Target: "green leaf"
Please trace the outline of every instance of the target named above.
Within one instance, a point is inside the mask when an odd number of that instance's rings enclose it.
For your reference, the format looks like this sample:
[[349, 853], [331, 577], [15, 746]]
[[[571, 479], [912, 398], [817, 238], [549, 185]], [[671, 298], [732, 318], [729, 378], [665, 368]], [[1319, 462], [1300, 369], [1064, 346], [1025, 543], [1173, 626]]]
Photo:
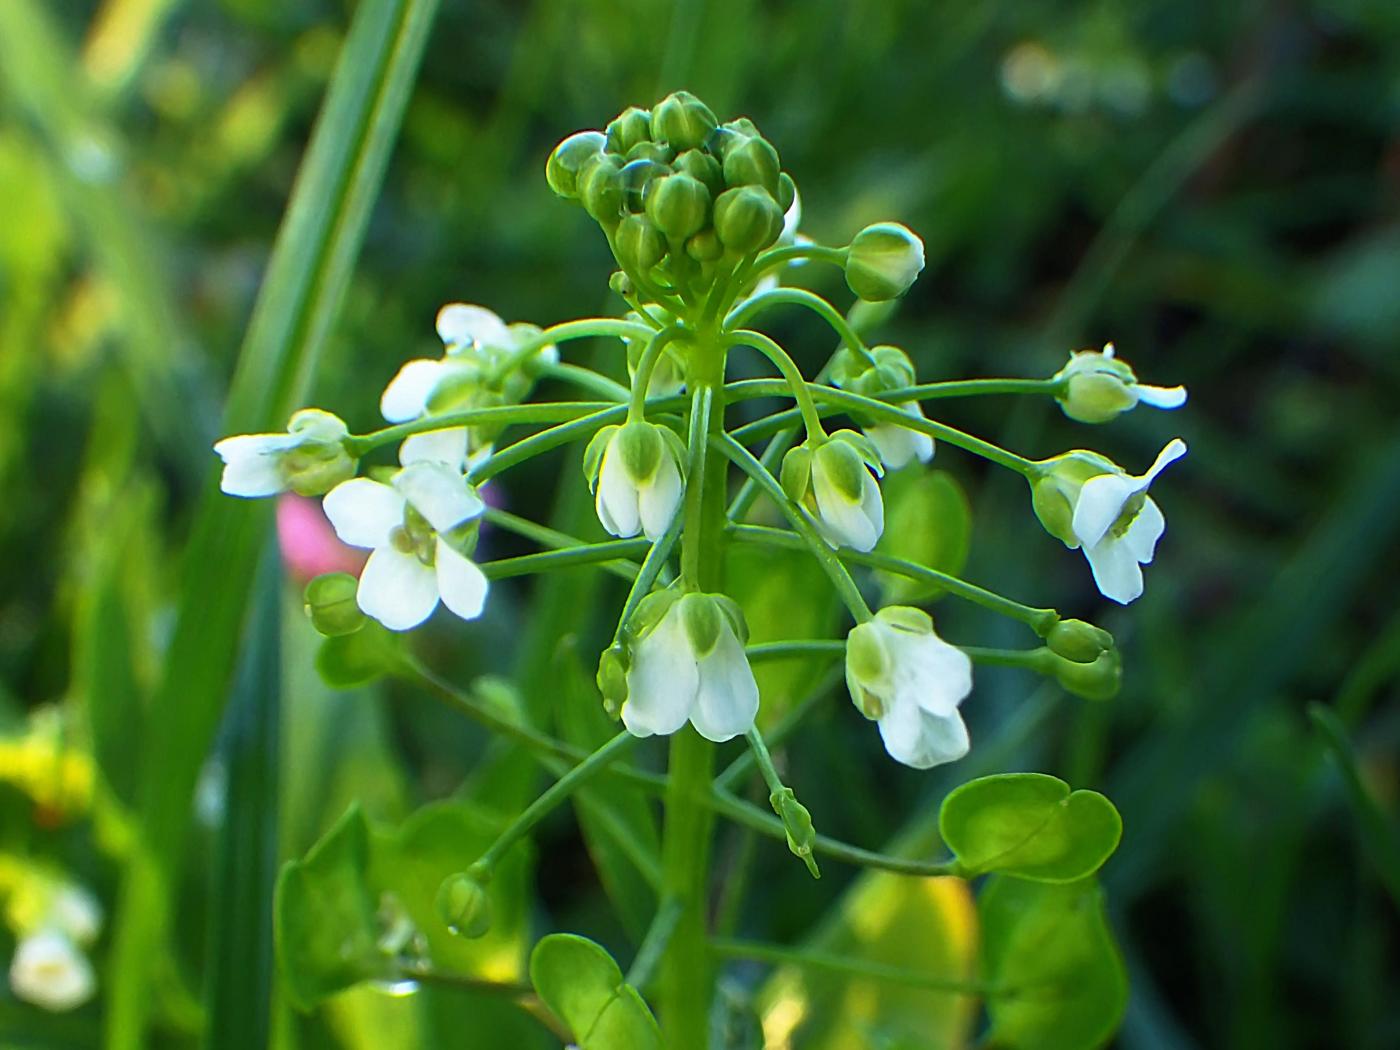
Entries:
[[1115, 850], [1122, 836], [1121, 818], [1112, 803], [1100, 793], [1084, 790], [1073, 791], [1060, 779], [1039, 773], [1012, 773], [979, 778], [957, 788], [946, 797], [939, 813], [940, 834], [970, 876], [998, 871], [1042, 882], [1071, 882], [1095, 873]]
[[280, 972], [292, 1004], [307, 1010], [322, 999], [366, 979], [384, 975], [384, 959], [377, 946], [376, 897], [369, 885], [370, 831], [361, 809], [354, 805], [302, 859], [287, 862], [278, 878], [274, 904], [275, 939]]
[[[944, 573], [956, 574], [962, 570], [969, 555], [972, 530], [971, 508], [961, 485], [949, 472], [913, 467], [890, 473], [882, 485], [886, 517], [886, 526], [875, 552], [901, 558]], [[938, 585], [881, 571], [874, 573], [886, 604], [913, 604], [925, 602], [943, 591]]]
[[1066, 884], [1036, 883], [1004, 875], [990, 880], [977, 901], [982, 927], [983, 977], [993, 989], [986, 1003], [992, 1027], [986, 1042], [1014, 1050], [1090, 1050], [1105, 1044], [1122, 1021], [1128, 990], [1126, 973], [1106, 920], [1102, 892], [1093, 878]]
[[606, 951], [588, 939], [570, 934], [552, 934], [539, 941], [530, 958], [530, 980], [543, 1001], [575, 1035], [581, 1050], [660, 1050], [660, 1031], [650, 1011], [636, 990], [625, 983], [620, 968]]

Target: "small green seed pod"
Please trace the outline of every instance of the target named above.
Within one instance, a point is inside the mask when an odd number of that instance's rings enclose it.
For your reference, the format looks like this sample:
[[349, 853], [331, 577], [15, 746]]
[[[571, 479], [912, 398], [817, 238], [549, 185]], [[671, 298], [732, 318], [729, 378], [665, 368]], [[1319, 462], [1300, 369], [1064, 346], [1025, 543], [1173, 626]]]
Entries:
[[729, 149], [724, 157], [723, 171], [726, 184], [730, 187], [749, 185], [760, 186], [776, 199], [779, 193], [780, 160], [774, 147], [761, 137], [753, 137]]
[[652, 223], [669, 238], [684, 240], [704, 228], [708, 219], [711, 200], [710, 192], [702, 182], [685, 173], [676, 173], [655, 180], [648, 186], [646, 194], [646, 212]]
[[556, 194], [567, 199], [576, 199], [579, 194], [579, 175], [586, 162], [603, 151], [606, 136], [597, 131], [583, 131], [565, 138], [549, 156], [546, 167], [547, 182]]
[[747, 255], [767, 248], [774, 243], [782, 231], [783, 214], [777, 203], [768, 192], [757, 186], [747, 185], [725, 191], [714, 203], [714, 227], [720, 240], [728, 250], [740, 255]]
[[625, 192], [621, 177], [622, 165], [619, 158], [605, 154], [591, 163], [582, 178], [580, 198], [589, 214], [601, 224], [609, 226], [617, 222], [622, 214]]
[[347, 635], [359, 630], [367, 620], [356, 602], [358, 582], [354, 576], [342, 571], [318, 576], [309, 581], [304, 591], [304, 609], [317, 632], [328, 637]]
[[633, 214], [624, 218], [617, 228], [615, 239], [621, 261], [633, 270], [644, 272], [657, 265], [667, 254], [667, 240], [645, 215]]
[[694, 148], [702, 145], [718, 125], [717, 119], [712, 111], [699, 99], [688, 91], [678, 91], [668, 96], [655, 106], [651, 114], [650, 131], [654, 140], [667, 142], [681, 150]]
[[625, 110], [606, 127], [606, 147], [609, 153], [624, 155], [639, 143], [650, 140], [650, 115], [648, 111], [635, 107], [630, 107]]

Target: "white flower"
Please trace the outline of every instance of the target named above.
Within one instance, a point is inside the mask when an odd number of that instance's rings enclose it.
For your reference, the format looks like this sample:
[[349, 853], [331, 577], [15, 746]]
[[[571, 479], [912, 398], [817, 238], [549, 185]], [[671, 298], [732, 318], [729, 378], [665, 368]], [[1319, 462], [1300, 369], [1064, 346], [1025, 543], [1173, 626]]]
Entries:
[[354, 462], [346, 452], [342, 441], [349, 435], [345, 423], [333, 414], [315, 409], [298, 411], [290, 418], [287, 433], [235, 435], [221, 440], [212, 447], [224, 462], [220, 490], [229, 495], [251, 498], [276, 495], [290, 489], [304, 495], [320, 495], [354, 473]]
[[324, 509], [341, 540], [350, 545], [373, 550], [360, 576], [356, 594], [358, 607], [390, 630], [409, 630], [426, 620], [440, 601], [464, 620], [478, 617], [484, 605], [489, 583], [479, 568], [457, 548], [462, 527], [483, 513], [484, 504], [457, 468], [434, 462], [413, 462], [394, 474], [390, 485], [362, 477], [342, 483], [325, 496]]
[[900, 763], [922, 769], [959, 759], [969, 751], [969, 737], [957, 707], [972, 689], [971, 662], [965, 653], [937, 637], [929, 615], [912, 607], [894, 606], [883, 609], [871, 620], [852, 628], [847, 641], [846, 676], [852, 700], [866, 717], [877, 720], [887, 752]]
[[70, 883], [64, 883], [55, 887], [48, 902], [47, 923], [66, 935], [79, 945], [88, 945], [96, 940], [101, 930], [103, 915], [99, 902], [88, 890]]
[[[927, 464], [933, 457], [935, 449], [933, 438], [926, 433], [892, 423], [880, 423], [862, 427], [863, 431], [879, 452], [881, 460], [887, 469], [897, 470], [916, 460]], [[925, 418], [921, 405], [916, 400], [892, 406], [912, 417], [919, 419]]]
[[1124, 605], [1134, 600], [1143, 592], [1143, 577], [1140, 565], [1152, 562], [1157, 542], [1165, 530], [1165, 519], [1159, 507], [1146, 493], [1151, 483], [1166, 466], [1186, 453], [1188, 447], [1179, 439], [1174, 439], [1159, 454], [1151, 468], [1143, 476], [1135, 477], [1121, 473], [1096, 475], [1084, 482], [1074, 505], [1071, 527], [1089, 562], [1096, 584], [1103, 595]]
[[684, 488], [680, 467], [680, 454], [674, 434], [665, 428], [638, 420], [623, 425], [604, 428], [595, 437], [585, 452], [585, 472], [595, 492], [595, 507], [601, 523], [608, 532], [618, 537], [630, 537], [642, 532], [653, 541], [659, 538], [670, 525], [680, 506]]
[[[437, 315], [436, 329], [445, 346], [443, 359], [416, 359], [406, 362], [384, 390], [380, 404], [382, 416], [390, 423], [405, 423], [428, 414], [517, 402], [529, 391], [529, 380], [519, 368], [498, 374], [523, 344], [539, 335], [539, 328], [526, 324], [506, 325], [498, 315], [484, 307], [454, 302], [443, 307]], [[408, 436], [399, 452], [401, 463], [438, 462], [460, 467], [489, 455], [494, 428], [473, 428], [470, 441], [467, 427], [455, 427]], [[554, 345], [547, 345], [534, 356], [538, 361], [556, 361], [559, 353]]]
[[95, 990], [95, 977], [89, 961], [67, 935], [54, 928], [43, 928], [20, 939], [9, 972], [10, 983], [15, 996], [51, 1011], [62, 1011], [75, 1008], [89, 999]]
[[744, 625], [736, 604], [724, 596], [693, 593], [676, 598], [674, 593], [661, 592], [649, 597], [639, 608], [634, 622], [642, 624], [632, 648], [632, 662], [627, 675], [628, 697], [620, 712], [626, 728], [636, 736], [667, 735], [678, 731], [688, 719], [702, 736], [718, 743], [747, 732], [753, 726], [759, 704], [758, 687], [744, 651]]
[[872, 471], [879, 470], [879, 454], [871, 442], [854, 431], [842, 430], [823, 441], [814, 449], [807, 442], [785, 455], [782, 467], [782, 486], [789, 496], [811, 514], [819, 533], [833, 547], [848, 547], [863, 552], [872, 550], [884, 530], [884, 511], [881, 491]]
[[1104, 423], [1141, 403], [1163, 409], [1174, 409], [1182, 406], [1188, 398], [1183, 386], [1168, 388], [1139, 383], [1132, 368], [1125, 362], [1116, 358], [1113, 343], [1107, 343], [1102, 351], [1085, 350], [1072, 353], [1069, 362], [1054, 378], [1064, 382], [1064, 390], [1058, 397], [1065, 414], [1075, 420], [1088, 423]]

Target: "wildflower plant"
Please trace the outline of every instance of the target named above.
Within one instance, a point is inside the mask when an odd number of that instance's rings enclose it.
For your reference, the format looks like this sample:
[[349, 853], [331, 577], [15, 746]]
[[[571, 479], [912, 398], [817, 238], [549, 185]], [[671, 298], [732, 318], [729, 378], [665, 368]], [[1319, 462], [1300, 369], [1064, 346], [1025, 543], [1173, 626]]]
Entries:
[[[752, 665], [762, 658], [843, 659], [851, 701], [896, 762], [920, 769], [958, 761], [975, 746], [960, 711], [976, 699], [976, 665], [1024, 666], [1091, 700], [1116, 692], [1122, 664], [1109, 632], [876, 548], [885, 530], [887, 471], [923, 471], [938, 447], [977, 457], [1026, 479], [1029, 510], [1066, 548], [1083, 550], [1100, 591], [1121, 604], [1137, 599], [1166, 521], [1147, 488], [1186, 447], [1176, 439], [1140, 477], [1095, 452], [1073, 451], [1038, 462], [939, 421], [932, 407], [949, 398], [1000, 396], [1055, 399], [1072, 420], [1103, 424], [1139, 404], [1175, 409], [1186, 393], [1144, 385], [1112, 349], [1079, 352], [1053, 377], [920, 382], [904, 347], [867, 345], [856, 324], [819, 294], [780, 283], [799, 264], [838, 267], [858, 301], [881, 304], [904, 296], [925, 266], [921, 238], [897, 222], [876, 222], [839, 247], [803, 237], [798, 189], [775, 147], [747, 117], [723, 122], [697, 97], [681, 91], [560, 142], [545, 165], [549, 188], [596, 220], [618, 266], [609, 285], [627, 307], [622, 316], [569, 321], [546, 328], [506, 323], [483, 306], [449, 303], [436, 319], [444, 356], [406, 362], [379, 401], [388, 427], [359, 435], [322, 410], [299, 411], [284, 434], [229, 437], [217, 444], [230, 495], [317, 494], [342, 541], [371, 552], [360, 578], [324, 576], [307, 587], [307, 607], [335, 664], [354, 643], [360, 663], [429, 683], [467, 713], [528, 748], [557, 779], [531, 806], [439, 882], [434, 915], [369, 909], [352, 915], [326, 906], [374, 838], [355, 812], [283, 875], [278, 897], [279, 955], [294, 1001], [305, 1005], [361, 979], [441, 976], [432, 922], [470, 941], [496, 933], [494, 880], [514, 844], [593, 778], [608, 777], [663, 801], [658, 911], [627, 977], [597, 944], [559, 933], [537, 943], [529, 973], [552, 1027], [581, 1047], [710, 1047], [718, 964], [726, 954], [811, 964], [801, 951], [720, 941], [710, 936], [711, 846], [716, 816], [782, 840], [815, 876], [821, 856], [912, 876], [990, 877], [979, 898], [984, 954], [981, 975], [953, 989], [984, 1001], [996, 1046], [1094, 1046], [1109, 1037], [1122, 1010], [1123, 979], [1093, 875], [1118, 843], [1119, 818], [1107, 799], [1035, 773], [973, 779], [947, 797], [940, 818], [947, 859], [885, 855], [824, 837], [782, 776], [757, 725], [765, 701]], [[465, 621], [491, 615], [491, 579], [584, 565], [619, 571], [632, 581], [597, 669], [598, 701], [622, 726], [602, 747], [586, 753], [525, 723], [510, 702], [443, 684], [418, 665], [396, 635], [421, 625], [439, 604]], [[852, 622], [845, 639], [802, 637], [750, 646], [745, 613], [725, 579], [726, 549], [735, 544], [806, 552], [825, 576]], [[583, 446], [583, 473], [608, 541], [588, 543], [490, 508], [492, 482], [526, 460], [569, 443]], [[904, 603], [871, 608], [867, 578], [876, 570], [982, 606], [1019, 624], [1041, 644], [1009, 651], [943, 639], [927, 611]], [[778, 307], [803, 308], [830, 326], [839, 349], [811, 378], [760, 324]], [[548, 549], [515, 558], [478, 560], [475, 550], [483, 521], [520, 532]], [[569, 347], [584, 338], [613, 341], [625, 386], [570, 359]], [[647, 774], [628, 758], [642, 738], [669, 737], [666, 775]], [[756, 768], [769, 788], [771, 815], [732, 793], [736, 773]], [[531, 401], [540, 378], [576, 385], [586, 400]], [[777, 377], [732, 381], [730, 362], [755, 354]], [[736, 406], [764, 398], [794, 403], [740, 425]], [[717, 745], [738, 737], [748, 750], [717, 776]], [[777, 509], [785, 528], [757, 522], [760, 497]], [[363, 466], [377, 451], [393, 449], [398, 465]]]

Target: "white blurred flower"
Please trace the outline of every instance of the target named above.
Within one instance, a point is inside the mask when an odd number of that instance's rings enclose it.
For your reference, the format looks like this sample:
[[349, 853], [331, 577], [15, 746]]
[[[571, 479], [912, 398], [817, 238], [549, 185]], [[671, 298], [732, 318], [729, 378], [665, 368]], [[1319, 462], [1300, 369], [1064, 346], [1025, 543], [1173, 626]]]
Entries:
[[290, 490], [306, 495], [320, 495], [355, 472], [354, 462], [345, 451], [343, 440], [349, 435], [345, 423], [333, 414], [315, 409], [306, 409], [293, 414], [286, 433], [236, 435], [221, 440], [212, 447], [224, 462], [220, 490], [229, 495], [250, 498], [271, 496]]
[[880, 610], [873, 619], [855, 627], [847, 636], [846, 679], [853, 702], [867, 718], [876, 719], [888, 754], [901, 763], [921, 769], [956, 760], [969, 752], [969, 737], [957, 707], [972, 689], [971, 662], [964, 652], [938, 638], [929, 615], [912, 607], [892, 606]]
[[46, 927], [20, 939], [10, 967], [9, 977], [12, 990], [17, 997], [54, 1012], [69, 1010], [81, 1005], [91, 997], [95, 990], [95, 976], [89, 961], [68, 935], [52, 927]]
[[94, 942], [100, 933], [103, 920], [102, 908], [93, 894], [81, 887], [71, 883], [62, 883], [54, 888], [48, 903], [47, 924], [65, 934], [79, 945], [88, 945]]
[[340, 538], [347, 544], [372, 550], [357, 587], [357, 604], [366, 614], [392, 630], [408, 630], [428, 619], [440, 600], [455, 614], [467, 620], [479, 616], [483, 608], [489, 584], [480, 569], [458, 549], [462, 529], [484, 512], [484, 504], [458, 469], [439, 462], [416, 461], [406, 465], [387, 484], [361, 477], [343, 483], [326, 495], [323, 508]]
[[620, 713], [626, 728], [636, 736], [668, 735], [677, 731], [689, 720], [703, 737], [718, 743], [747, 732], [753, 726], [759, 704], [758, 687], [744, 651], [744, 629], [741, 615], [732, 601], [724, 596], [692, 593], [677, 598], [670, 594], [652, 595], [638, 610], [637, 620], [643, 623], [632, 649], [632, 662], [627, 674], [628, 695]]

